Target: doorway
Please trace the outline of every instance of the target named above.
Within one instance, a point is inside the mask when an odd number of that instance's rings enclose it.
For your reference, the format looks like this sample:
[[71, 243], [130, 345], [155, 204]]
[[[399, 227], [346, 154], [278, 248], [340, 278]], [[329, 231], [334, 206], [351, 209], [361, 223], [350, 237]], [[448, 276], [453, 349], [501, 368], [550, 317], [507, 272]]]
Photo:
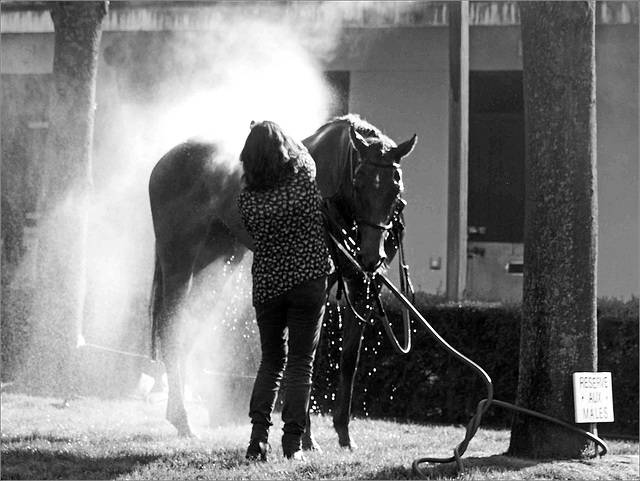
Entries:
[[481, 300], [520, 300], [522, 295], [522, 264], [524, 229], [524, 198], [525, 193], [524, 162], [525, 152], [523, 86], [522, 71], [471, 71], [469, 78], [468, 236], [467, 298]]

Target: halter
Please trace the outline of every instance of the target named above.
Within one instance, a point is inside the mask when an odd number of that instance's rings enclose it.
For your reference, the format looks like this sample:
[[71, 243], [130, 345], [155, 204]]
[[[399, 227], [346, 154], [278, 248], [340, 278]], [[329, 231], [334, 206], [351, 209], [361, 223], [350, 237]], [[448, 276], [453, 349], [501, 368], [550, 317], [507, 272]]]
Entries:
[[[353, 157], [355, 149], [350, 146], [349, 155], [349, 169], [351, 178], [352, 194], [352, 205], [355, 211], [355, 189], [353, 188], [355, 181], [355, 175], [359, 169], [368, 167], [382, 169], [393, 169], [401, 172], [399, 163], [395, 162], [389, 164], [385, 164], [377, 162], [367, 161], [366, 162], [361, 159], [359, 164], [354, 170], [353, 163]], [[384, 231], [388, 231], [392, 229], [394, 225], [394, 218], [399, 217], [407, 202], [401, 196], [400, 191], [394, 201], [393, 210], [388, 224], [376, 223], [366, 219], [354, 216], [356, 226], [363, 225]]]
[[[401, 197], [401, 193], [398, 193], [394, 202], [391, 218], [387, 224], [375, 223], [363, 218], [356, 217], [355, 220], [356, 224], [379, 229], [385, 231], [392, 229], [394, 217], [400, 214], [406, 205], [406, 201]], [[400, 171], [400, 164], [396, 163], [388, 164], [384, 164], [373, 162], [361, 162], [352, 174], [352, 185], [355, 180], [355, 175], [358, 170], [362, 168], [369, 167], [383, 169], [394, 169]], [[352, 193], [353, 200], [353, 204], [355, 207], [355, 189]]]
[[[402, 292], [413, 298], [414, 290], [409, 277], [409, 267], [405, 262], [404, 252], [401, 234], [404, 229], [404, 224], [402, 212], [407, 203], [399, 192], [394, 201], [393, 210], [388, 224], [375, 223], [365, 219], [355, 218], [355, 225], [346, 227], [342, 216], [337, 214], [330, 204], [328, 198], [323, 204], [323, 215], [329, 238], [328, 242], [332, 256], [336, 261], [336, 269], [338, 277], [338, 291], [336, 296], [339, 300], [343, 292], [348, 305], [354, 315], [362, 323], [372, 323], [356, 311], [345, 287], [338, 256], [338, 251], [362, 274], [372, 291], [372, 296], [384, 321], [383, 324], [396, 349], [404, 353], [409, 351], [411, 344], [410, 324], [409, 313], [407, 309], [401, 309], [403, 316], [405, 332], [405, 343], [402, 347], [392, 331], [385, 311], [373, 276], [365, 272], [356, 259], [357, 241], [349, 234], [360, 225], [365, 225], [390, 232], [394, 239], [394, 247], [398, 252], [399, 274]], [[387, 169], [400, 169], [400, 163], [385, 164], [374, 162], [361, 162], [354, 171], [353, 166], [353, 156], [355, 148], [350, 148], [349, 160], [352, 191], [352, 205], [355, 209], [355, 192], [353, 186], [356, 169], [368, 167]]]
[[[365, 279], [369, 293], [366, 297], [375, 301], [382, 320], [383, 326], [394, 348], [399, 352], [405, 354], [411, 350], [411, 321], [409, 309], [405, 307], [401, 307], [404, 331], [404, 341], [402, 345], [393, 331], [380, 297], [379, 289], [376, 284], [376, 274], [371, 275], [365, 272], [355, 258], [354, 251], [356, 244], [344, 229], [340, 229], [338, 224], [329, 214], [328, 207], [325, 202], [323, 206], [323, 216], [327, 224], [328, 242], [331, 255], [335, 260], [338, 283], [336, 298], [340, 300], [343, 293], [347, 304], [356, 319], [360, 322], [366, 324], [374, 324], [369, 315], [365, 317], [357, 311], [345, 286], [341, 267], [338, 258], [338, 250], [346, 258]], [[399, 236], [400, 230], [404, 228], [401, 218], [398, 214], [398, 224], [394, 225], [397, 242], [400, 283], [402, 295], [409, 297], [414, 301], [414, 289], [409, 278], [408, 266], [405, 262], [403, 246]], [[334, 234], [329, 227], [331, 223], [338, 227], [338, 235]], [[389, 286], [388, 280], [380, 273], [383, 282]], [[371, 311], [374, 307], [367, 308]]]

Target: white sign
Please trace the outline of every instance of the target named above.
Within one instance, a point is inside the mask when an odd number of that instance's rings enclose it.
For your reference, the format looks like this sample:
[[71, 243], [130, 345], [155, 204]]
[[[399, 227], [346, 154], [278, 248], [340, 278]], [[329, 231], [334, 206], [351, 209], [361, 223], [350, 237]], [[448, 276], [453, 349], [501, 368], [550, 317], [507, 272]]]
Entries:
[[614, 422], [612, 386], [611, 377], [611, 372], [575, 372], [573, 376], [575, 419], [575, 423], [591, 423]]

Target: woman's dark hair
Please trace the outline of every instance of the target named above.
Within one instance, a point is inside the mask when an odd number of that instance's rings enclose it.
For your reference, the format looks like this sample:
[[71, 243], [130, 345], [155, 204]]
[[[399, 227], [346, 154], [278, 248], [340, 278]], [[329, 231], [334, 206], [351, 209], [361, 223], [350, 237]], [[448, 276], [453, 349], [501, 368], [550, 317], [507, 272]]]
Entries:
[[277, 186], [292, 173], [297, 171], [300, 156], [308, 151], [304, 146], [285, 133], [279, 125], [269, 120], [257, 123], [252, 123], [250, 132], [240, 155], [240, 159], [244, 168], [243, 178], [248, 190], [266, 190]]

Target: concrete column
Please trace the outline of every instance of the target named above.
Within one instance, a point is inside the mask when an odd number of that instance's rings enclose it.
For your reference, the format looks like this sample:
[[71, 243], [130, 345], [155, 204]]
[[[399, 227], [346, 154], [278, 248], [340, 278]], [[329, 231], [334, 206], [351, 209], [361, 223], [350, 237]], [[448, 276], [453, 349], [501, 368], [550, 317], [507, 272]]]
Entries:
[[456, 301], [462, 298], [465, 287], [467, 263], [467, 208], [468, 186], [468, 136], [469, 80], [469, 49], [468, 2], [449, 2], [449, 85], [449, 142], [448, 175], [447, 255], [446, 290], [447, 300]]

